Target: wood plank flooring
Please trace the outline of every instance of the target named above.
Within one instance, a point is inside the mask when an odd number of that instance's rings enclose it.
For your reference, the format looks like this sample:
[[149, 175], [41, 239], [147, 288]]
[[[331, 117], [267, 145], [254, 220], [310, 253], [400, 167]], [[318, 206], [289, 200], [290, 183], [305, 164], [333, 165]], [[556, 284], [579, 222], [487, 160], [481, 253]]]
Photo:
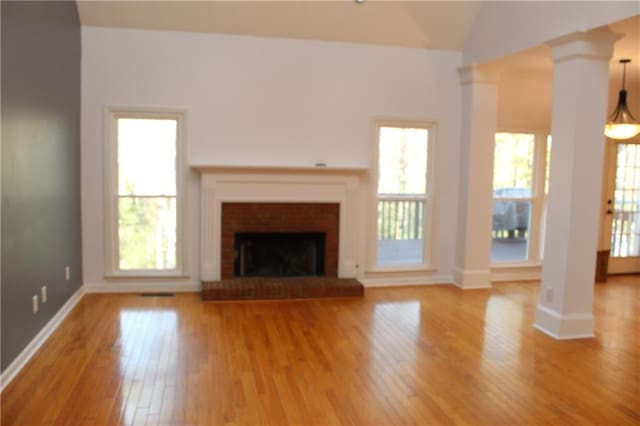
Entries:
[[492, 290], [463, 291], [451, 286], [367, 289], [363, 299], [336, 299], [227, 303], [202, 303], [197, 294], [184, 294], [171, 298], [151, 298], [134, 295], [87, 295], [1, 397], [2, 426], [52, 424], [89, 425], [148, 424], [210, 425], [417, 424], [580, 424], [623, 425], [640, 424], [640, 278], [621, 276], [595, 288], [596, 339], [558, 342], [531, 327], [540, 283], [497, 283]]

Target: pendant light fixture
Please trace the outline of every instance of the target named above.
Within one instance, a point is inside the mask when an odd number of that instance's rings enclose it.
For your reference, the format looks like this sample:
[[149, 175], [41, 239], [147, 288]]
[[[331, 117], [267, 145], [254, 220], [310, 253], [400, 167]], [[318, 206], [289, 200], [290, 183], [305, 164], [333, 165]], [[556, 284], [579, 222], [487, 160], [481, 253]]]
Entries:
[[610, 138], [621, 140], [628, 139], [640, 134], [640, 122], [631, 115], [627, 103], [627, 92], [625, 87], [626, 69], [626, 64], [632, 61], [629, 59], [621, 59], [619, 62], [623, 64], [622, 88], [619, 93], [618, 103], [615, 109], [609, 118], [604, 131], [605, 135]]

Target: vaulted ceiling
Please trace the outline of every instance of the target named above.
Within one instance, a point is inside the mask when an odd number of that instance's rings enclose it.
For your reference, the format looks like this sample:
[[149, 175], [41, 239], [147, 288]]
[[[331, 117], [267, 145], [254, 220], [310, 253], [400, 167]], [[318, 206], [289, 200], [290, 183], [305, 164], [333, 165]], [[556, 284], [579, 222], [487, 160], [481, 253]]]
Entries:
[[[640, 82], [640, 14], [621, 21], [607, 25], [610, 30], [620, 35], [614, 46], [614, 51], [610, 62], [611, 78], [615, 81], [621, 79], [622, 68], [618, 61], [623, 58], [631, 58], [632, 62], [627, 68], [627, 81]], [[514, 54], [494, 61], [492, 65], [513, 73], [536, 74], [540, 77], [552, 78], [553, 66], [551, 55], [551, 48], [543, 45]]]
[[481, 5], [480, 1], [369, 1], [358, 3], [349, 0], [335, 1], [291, 1], [113, 1], [78, 1], [78, 7], [82, 25], [216, 33], [335, 41], [412, 47], [461, 50]]
[[[156, 1], [152, 0], [132, 1], [103, 1], [79, 0], [78, 8], [82, 25], [245, 35], [347, 42], [422, 48], [461, 50], [482, 5], [482, 1], [384, 1], [370, 0], [359, 3], [349, 0], [295, 0], [273, 1], [269, 0], [247, 1], [242, 0], [216, 1]], [[617, 70], [617, 60], [623, 57], [633, 58], [628, 78], [632, 80], [640, 79], [640, 15], [608, 26], [623, 37], [616, 43], [614, 55], [611, 62], [612, 70]], [[494, 61], [495, 66], [517, 73], [523, 71], [550, 78], [552, 70], [550, 51], [547, 46], [540, 46]]]

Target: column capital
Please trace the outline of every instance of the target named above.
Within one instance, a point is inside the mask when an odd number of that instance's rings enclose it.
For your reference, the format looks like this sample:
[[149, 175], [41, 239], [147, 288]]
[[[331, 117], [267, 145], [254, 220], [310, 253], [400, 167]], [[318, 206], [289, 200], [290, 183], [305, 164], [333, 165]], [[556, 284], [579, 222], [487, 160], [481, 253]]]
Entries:
[[474, 84], [480, 84], [497, 85], [499, 78], [499, 70], [494, 67], [474, 63], [458, 68], [461, 85]]
[[623, 36], [604, 28], [599, 30], [589, 31], [582, 31], [571, 33], [549, 41], [546, 44], [551, 47], [553, 62], [558, 63], [577, 58], [582, 58], [609, 61], [613, 53], [614, 42]]

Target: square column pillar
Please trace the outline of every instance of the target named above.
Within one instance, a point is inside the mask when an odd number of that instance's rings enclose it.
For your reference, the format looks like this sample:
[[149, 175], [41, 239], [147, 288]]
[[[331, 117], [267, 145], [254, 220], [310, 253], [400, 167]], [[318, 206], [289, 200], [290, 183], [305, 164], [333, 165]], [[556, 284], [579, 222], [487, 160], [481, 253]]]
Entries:
[[600, 207], [605, 138], [603, 132], [607, 114], [609, 64], [617, 34], [606, 31], [573, 33], [550, 42], [554, 64], [552, 119], [552, 145], [542, 285], [534, 326], [544, 332], [558, 339], [586, 338], [593, 336], [593, 299]]
[[454, 284], [465, 289], [491, 288], [490, 259], [491, 242], [493, 162], [497, 104], [497, 73], [475, 64], [459, 69], [462, 88], [462, 124], [460, 206], [458, 214], [456, 265], [454, 271]]

